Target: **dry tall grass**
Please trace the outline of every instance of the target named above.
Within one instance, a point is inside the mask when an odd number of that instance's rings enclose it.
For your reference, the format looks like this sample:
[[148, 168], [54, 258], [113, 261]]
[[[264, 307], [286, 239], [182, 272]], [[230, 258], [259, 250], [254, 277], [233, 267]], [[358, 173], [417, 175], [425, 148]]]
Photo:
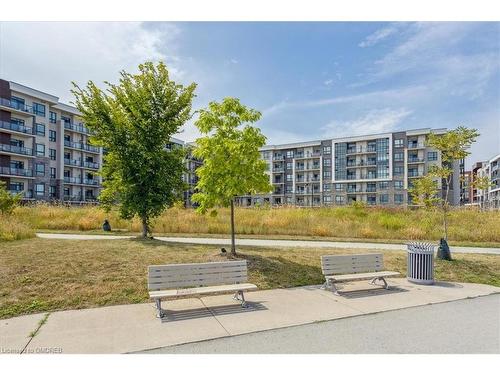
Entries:
[[[288, 208], [276, 208], [236, 209], [236, 230], [238, 234], [257, 235], [281, 235], [376, 239], [431, 240], [437, 240], [441, 237], [442, 219], [438, 211], [377, 208], [366, 208], [344, 207], [308, 209]], [[13, 215], [32, 227], [36, 229], [65, 230], [96, 230], [101, 228], [104, 219], [109, 219], [113, 229], [120, 229], [133, 232], [139, 232], [142, 226], [138, 220], [127, 221], [119, 218], [117, 211], [106, 213], [98, 207], [77, 207], [69, 208], [61, 206], [37, 205], [17, 208]], [[193, 209], [171, 208], [154, 221], [153, 232], [160, 233], [227, 234], [229, 230], [229, 210], [221, 209], [216, 217], [198, 214]], [[470, 209], [457, 209], [450, 212], [449, 227], [449, 239], [453, 241], [472, 242], [500, 242], [500, 211], [482, 212]]]
[[33, 228], [25, 223], [21, 218], [12, 216], [10, 215], [0, 214], [0, 242], [5, 241], [11, 241], [35, 237], [35, 233]]

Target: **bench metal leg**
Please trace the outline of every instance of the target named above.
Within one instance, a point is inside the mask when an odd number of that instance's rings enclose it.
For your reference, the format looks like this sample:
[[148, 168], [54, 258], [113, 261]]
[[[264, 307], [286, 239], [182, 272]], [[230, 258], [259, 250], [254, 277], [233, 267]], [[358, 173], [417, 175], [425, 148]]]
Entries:
[[[233, 299], [240, 301], [241, 301], [241, 306], [243, 307], [247, 307], [247, 304], [245, 300], [244, 293], [243, 291], [238, 291], [234, 294]], [[241, 296], [241, 298], [238, 297]]]
[[333, 280], [331, 279], [327, 279], [322, 288], [323, 289], [328, 289], [332, 291], [334, 295], [340, 296], [340, 295], [337, 289]]
[[378, 280], [381, 280], [384, 284], [384, 288], [388, 290], [389, 288], [388, 284], [385, 279], [385, 277], [377, 277], [373, 278], [370, 282], [370, 284], [376, 284], [374, 283]]
[[155, 303], [157, 311], [157, 315], [156, 316], [161, 319], [162, 318], [164, 314], [161, 305], [161, 299], [159, 298], [157, 299], [155, 299]]

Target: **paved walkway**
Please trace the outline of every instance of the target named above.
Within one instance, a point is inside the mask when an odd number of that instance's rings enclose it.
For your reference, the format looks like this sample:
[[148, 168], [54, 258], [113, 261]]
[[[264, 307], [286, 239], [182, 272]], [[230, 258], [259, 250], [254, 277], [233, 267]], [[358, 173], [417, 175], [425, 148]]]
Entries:
[[[367, 243], [363, 242], [339, 242], [325, 241], [303, 240], [279, 240], [257, 239], [240, 239], [235, 240], [237, 245], [245, 246], [268, 247], [294, 247], [317, 248], [344, 248], [374, 250], [387, 250], [406, 251], [406, 245], [402, 244]], [[230, 239], [220, 238], [180, 237], [167, 237], [159, 236], [154, 239], [168, 242], [181, 243], [221, 245], [230, 245]], [[39, 238], [60, 239], [71, 239], [84, 240], [107, 239], [120, 239], [133, 238], [133, 236], [105, 235], [71, 234], [45, 233], [36, 233]], [[467, 247], [451, 246], [451, 251], [458, 253], [493, 254], [500, 255], [500, 248]]]
[[[312, 354], [316, 353], [327, 354], [456, 354], [500, 354], [500, 294], [478, 298], [417, 307], [305, 325], [210, 340], [151, 350], [144, 353], [189, 354]], [[481, 319], [477, 319], [477, 315], [480, 310]]]
[[[0, 321], [0, 353], [16, 352], [33, 353], [48, 351], [67, 353], [120, 353], [133, 352], [250, 333], [358, 316], [387, 311], [470, 298], [500, 293], [500, 288], [480, 284], [452, 283], [442, 282], [432, 286], [421, 286], [409, 283], [405, 278], [390, 279], [391, 290], [382, 289], [365, 281], [354, 282], [344, 286], [342, 296], [338, 296], [317, 286], [283, 289], [265, 290], [247, 293], [249, 307], [244, 309], [227, 295], [209, 296], [198, 299], [192, 298], [167, 302], [164, 307], [168, 312], [163, 321], [155, 317], [155, 311], [152, 303], [125, 305], [79, 310], [58, 311], [50, 314], [45, 324], [40, 327], [34, 338], [29, 337], [31, 332], [36, 330], [45, 314], [28, 315]], [[387, 328], [391, 330], [391, 321], [387, 321]], [[435, 334], [428, 330], [429, 335]]]

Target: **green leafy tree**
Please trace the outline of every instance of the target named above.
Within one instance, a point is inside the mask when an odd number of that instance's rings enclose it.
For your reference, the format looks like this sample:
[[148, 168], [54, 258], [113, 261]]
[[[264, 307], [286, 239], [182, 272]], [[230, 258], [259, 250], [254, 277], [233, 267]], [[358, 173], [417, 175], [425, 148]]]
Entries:
[[203, 160], [203, 164], [196, 172], [199, 178], [196, 188], [197, 192], [191, 198], [199, 205], [197, 209], [199, 213], [205, 213], [212, 208], [211, 213], [215, 216], [217, 207], [231, 207], [231, 253], [236, 255], [235, 240], [234, 207], [234, 198], [241, 195], [268, 192], [272, 190], [266, 170], [266, 162], [261, 159], [259, 148], [265, 145], [266, 138], [257, 127], [250, 125], [261, 119], [261, 113], [253, 109], [246, 108], [237, 98], [225, 98], [221, 103], [211, 102], [207, 109], [201, 110], [196, 125], [203, 136], [196, 141], [197, 146], [194, 150], [194, 155]]
[[12, 194], [7, 190], [5, 181], [0, 181], [0, 213], [8, 215], [12, 213], [12, 212], [18, 204], [21, 198], [22, 194]]
[[441, 166], [434, 166], [430, 168], [429, 173], [430, 176], [441, 179], [444, 190], [444, 195], [439, 196], [436, 203], [442, 212], [443, 230], [444, 241], [448, 240], [448, 223], [449, 201], [449, 193], [453, 175], [453, 165], [462, 159], [465, 159], [470, 153], [469, 148], [476, 140], [480, 133], [475, 129], [470, 129], [463, 126], [460, 126], [455, 129], [449, 131], [442, 135], [431, 133], [427, 140], [427, 146], [435, 149], [440, 152], [442, 161]]
[[119, 204], [121, 217], [127, 219], [138, 216], [142, 223], [142, 237], [146, 238], [150, 230], [151, 220], [179, 200], [184, 188], [181, 175], [185, 169], [182, 149], [165, 149], [171, 138], [192, 116], [191, 109], [196, 83], [185, 87], [171, 80], [166, 66], [161, 62], [156, 65], [150, 62], [139, 65], [139, 73], [135, 75], [122, 71], [117, 85], [106, 82], [107, 88], [105, 92], [100, 89], [90, 80], [84, 90], [75, 84], [73, 92], [76, 98], [76, 105], [92, 135], [91, 140], [95, 145], [102, 146], [106, 151], [101, 174], [104, 178], [102, 191], [99, 199], [108, 210], [113, 204]]
[[435, 179], [432, 175], [427, 175], [417, 179], [413, 182], [413, 186], [409, 190], [409, 192], [412, 197], [413, 202], [417, 205], [422, 206], [426, 208], [430, 208], [434, 206], [439, 202], [438, 193], [438, 188]]

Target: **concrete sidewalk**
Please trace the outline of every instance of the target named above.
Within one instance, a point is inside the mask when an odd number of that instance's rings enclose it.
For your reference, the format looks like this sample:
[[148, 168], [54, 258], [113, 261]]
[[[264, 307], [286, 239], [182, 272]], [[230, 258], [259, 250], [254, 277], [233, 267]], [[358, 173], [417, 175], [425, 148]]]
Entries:
[[[343, 248], [373, 250], [385, 250], [406, 251], [406, 244], [392, 244], [359, 242], [340, 242], [326, 241], [304, 240], [283, 240], [251, 239], [241, 238], [236, 240], [236, 244], [242, 246], [269, 247], [292, 247], [315, 248]], [[124, 239], [133, 238], [133, 236], [107, 235], [71, 234], [47, 233], [36, 233], [39, 238], [56, 239], [79, 240], [114, 239]], [[230, 245], [230, 239], [221, 238], [183, 237], [169, 237], [159, 236], [154, 238], [166, 242], [180, 243], [201, 244], [215, 245], [219, 246]], [[455, 246], [451, 246], [451, 251], [458, 253], [493, 254], [500, 255], [500, 248], [465, 247]]]
[[227, 295], [210, 296], [197, 299], [183, 299], [164, 303], [168, 316], [162, 320], [155, 317], [155, 311], [151, 303], [54, 312], [50, 314], [46, 323], [42, 325], [33, 339], [27, 337], [37, 327], [44, 314], [25, 316], [0, 321], [0, 352], [13, 352], [24, 349], [24, 353], [35, 353], [48, 350], [65, 353], [126, 353], [243, 334], [368, 314], [411, 307], [458, 300], [499, 293], [500, 288], [478, 284], [440, 282], [432, 286], [421, 286], [409, 283], [406, 279], [390, 279], [391, 291], [370, 285], [365, 281], [354, 282], [344, 286], [342, 296], [337, 296], [316, 286], [285, 289], [264, 290], [248, 293], [249, 308], [244, 309]]

